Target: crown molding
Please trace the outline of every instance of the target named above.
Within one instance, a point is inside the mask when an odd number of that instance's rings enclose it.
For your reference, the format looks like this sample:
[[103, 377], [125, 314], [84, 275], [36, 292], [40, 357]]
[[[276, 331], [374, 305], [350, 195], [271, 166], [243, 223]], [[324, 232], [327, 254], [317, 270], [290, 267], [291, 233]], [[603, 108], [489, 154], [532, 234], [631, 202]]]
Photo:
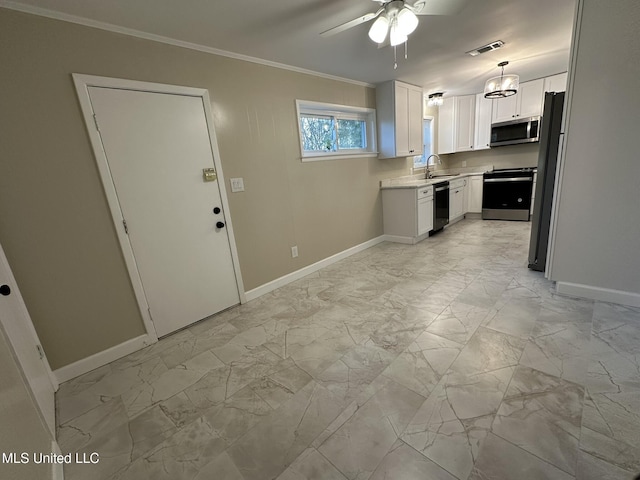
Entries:
[[90, 19], [8, 0], [0, 0], [0, 7], [35, 15], [77, 24], [89, 27], [139, 38], [206, 53], [263, 65], [281, 69], [361, 86], [375, 88], [374, 84], [341, 77], [259, 58], [171, 38]]

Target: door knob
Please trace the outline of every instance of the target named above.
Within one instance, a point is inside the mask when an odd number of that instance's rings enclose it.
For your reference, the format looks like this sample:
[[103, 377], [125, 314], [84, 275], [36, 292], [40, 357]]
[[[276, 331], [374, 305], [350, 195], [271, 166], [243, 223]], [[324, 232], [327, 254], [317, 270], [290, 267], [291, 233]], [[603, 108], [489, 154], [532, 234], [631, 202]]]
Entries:
[[11, 291], [10, 287], [9, 286], [5, 284], [0, 286], [0, 294], [4, 296], [6, 296], [10, 295]]
[[220, 221], [219, 220], [216, 224], [216, 228], [219, 228], [220, 229], [224, 227], [225, 226], [224, 222]]

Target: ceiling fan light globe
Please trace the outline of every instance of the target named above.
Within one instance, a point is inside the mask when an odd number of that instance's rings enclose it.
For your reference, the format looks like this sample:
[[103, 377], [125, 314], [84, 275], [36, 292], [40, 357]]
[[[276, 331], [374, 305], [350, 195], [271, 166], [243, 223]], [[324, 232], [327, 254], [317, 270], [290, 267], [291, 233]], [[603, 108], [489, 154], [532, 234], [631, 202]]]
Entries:
[[417, 27], [419, 22], [418, 18], [412, 11], [405, 7], [400, 10], [397, 16], [397, 27], [404, 36], [410, 35]]
[[404, 35], [397, 26], [397, 22], [393, 22], [390, 31], [390, 42], [391, 46], [396, 46], [401, 44], [407, 41], [407, 35]]
[[389, 27], [389, 21], [387, 17], [381, 14], [374, 22], [369, 30], [368, 34], [371, 40], [377, 43], [382, 43], [385, 41]]

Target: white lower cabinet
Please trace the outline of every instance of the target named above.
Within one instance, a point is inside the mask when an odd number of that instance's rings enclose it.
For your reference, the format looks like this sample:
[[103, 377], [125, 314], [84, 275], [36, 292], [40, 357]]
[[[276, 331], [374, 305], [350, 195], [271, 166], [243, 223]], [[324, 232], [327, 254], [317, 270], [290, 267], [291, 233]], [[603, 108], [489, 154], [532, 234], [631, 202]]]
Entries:
[[468, 178], [468, 199], [467, 212], [472, 213], [482, 213], [483, 175], [470, 175]]
[[429, 232], [433, 229], [433, 196], [432, 196], [418, 200], [418, 221], [417, 219], [418, 227], [418, 236], [423, 235]]
[[403, 243], [414, 244], [424, 239], [433, 228], [433, 186], [425, 186], [420, 188], [391, 188], [382, 190], [384, 235], [388, 236], [388, 240]]
[[458, 219], [464, 215], [464, 191], [466, 179], [460, 179], [449, 182], [449, 218], [450, 222]]

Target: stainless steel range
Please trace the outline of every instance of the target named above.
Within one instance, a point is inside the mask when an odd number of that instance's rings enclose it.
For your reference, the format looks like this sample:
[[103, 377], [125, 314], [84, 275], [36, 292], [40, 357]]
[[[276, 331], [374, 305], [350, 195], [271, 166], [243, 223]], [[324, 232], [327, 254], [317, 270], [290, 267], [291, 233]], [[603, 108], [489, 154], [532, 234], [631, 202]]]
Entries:
[[482, 219], [514, 220], [529, 221], [534, 173], [534, 168], [521, 168], [519, 169], [503, 169], [485, 173], [483, 177], [483, 192]]

